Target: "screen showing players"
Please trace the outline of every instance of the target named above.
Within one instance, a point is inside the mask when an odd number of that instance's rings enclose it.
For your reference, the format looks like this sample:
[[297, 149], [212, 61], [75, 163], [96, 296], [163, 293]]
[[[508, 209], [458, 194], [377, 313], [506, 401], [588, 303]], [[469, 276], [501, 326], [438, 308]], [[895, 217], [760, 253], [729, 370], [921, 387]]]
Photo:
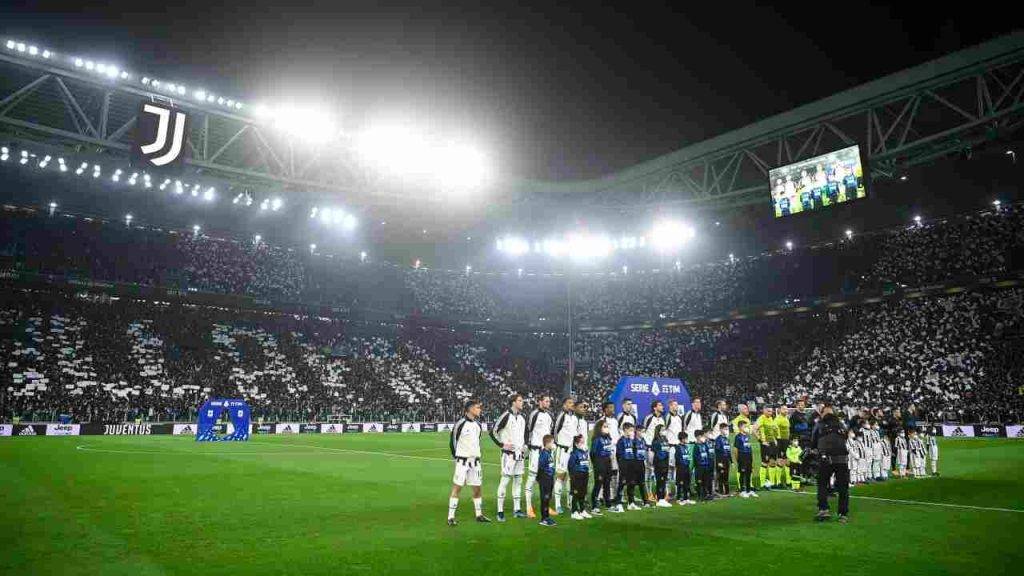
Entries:
[[855, 145], [803, 161], [773, 169], [769, 173], [772, 204], [775, 216], [780, 217], [813, 210], [865, 197], [866, 193], [865, 181], [859, 146]]

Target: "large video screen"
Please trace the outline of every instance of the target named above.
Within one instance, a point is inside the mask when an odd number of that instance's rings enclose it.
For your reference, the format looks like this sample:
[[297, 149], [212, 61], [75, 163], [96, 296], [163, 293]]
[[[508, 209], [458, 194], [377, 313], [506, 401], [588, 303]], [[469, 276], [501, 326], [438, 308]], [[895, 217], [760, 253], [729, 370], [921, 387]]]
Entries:
[[773, 207], [776, 218], [809, 211], [865, 197], [866, 193], [864, 173], [859, 147], [855, 145], [802, 161], [770, 170], [769, 174]]

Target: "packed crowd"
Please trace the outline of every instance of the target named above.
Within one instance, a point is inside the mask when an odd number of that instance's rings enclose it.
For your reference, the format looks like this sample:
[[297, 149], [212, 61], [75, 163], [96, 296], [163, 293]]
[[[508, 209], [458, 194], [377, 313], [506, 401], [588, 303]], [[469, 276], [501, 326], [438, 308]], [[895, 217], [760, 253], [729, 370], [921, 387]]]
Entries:
[[859, 236], [816, 247], [798, 247], [783, 252], [711, 262], [683, 264], [655, 271], [580, 274], [572, 277], [529, 273], [486, 273], [404, 268], [278, 247], [259, 241], [214, 238], [201, 233], [181, 232], [5, 207], [0, 214], [0, 268], [11, 270], [192, 290], [246, 295], [277, 302], [300, 302], [404, 314], [415, 313], [443, 319], [535, 321], [539, 318], [565, 319], [571, 296], [575, 321], [592, 325], [639, 320], [707, 317], [735, 310], [894, 284], [912, 287], [945, 280], [1018, 271], [1023, 265], [1018, 253], [1024, 253], [1024, 208], [1013, 206]]
[[[567, 372], [568, 340], [560, 334], [474, 332], [429, 325], [369, 323], [96, 296], [28, 291], [7, 287], [0, 314], [0, 415], [53, 420], [64, 413], [78, 420], [187, 419], [204, 397], [222, 396], [247, 398], [258, 418], [316, 420], [331, 419], [452, 421], [466, 397], [482, 399], [489, 418], [496, 415], [511, 392], [522, 393], [529, 403], [542, 394], [562, 395]], [[894, 299], [819, 313], [812, 312], [672, 329], [578, 334], [575, 344], [574, 393], [595, 411], [624, 374], [681, 377], [694, 394], [753, 404], [782, 404], [800, 396], [829, 399], [842, 406], [916, 406], [934, 420], [1012, 421], [1024, 416], [1018, 384], [1024, 315], [1024, 291], [1020, 288], [914, 299]]]

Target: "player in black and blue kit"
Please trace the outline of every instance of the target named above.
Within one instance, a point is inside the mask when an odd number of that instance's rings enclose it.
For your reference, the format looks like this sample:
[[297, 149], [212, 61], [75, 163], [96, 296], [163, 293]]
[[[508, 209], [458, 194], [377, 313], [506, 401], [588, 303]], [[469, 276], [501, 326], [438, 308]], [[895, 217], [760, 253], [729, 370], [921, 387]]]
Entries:
[[551, 519], [549, 514], [555, 474], [555, 463], [553, 454], [554, 442], [554, 436], [548, 434], [542, 438], [542, 447], [538, 455], [538, 466], [536, 479], [540, 487], [541, 505], [541, 518], [540, 525], [550, 527], [557, 525], [555, 521]]
[[653, 454], [653, 464], [655, 476], [656, 496], [657, 498], [656, 507], [668, 507], [672, 506], [666, 501], [666, 485], [669, 467], [670, 453], [670, 448], [662, 434], [663, 426], [659, 425], [655, 427], [654, 438], [651, 447]]
[[611, 492], [611, 482], [613, 474], [611, 458], [614, 448], [608, 425], [602, 421], [600, 430], [597, 430], [592, 442], [590, 451], [594, 472], [594, 483], [591, 493], [591, 515], [602, 515], [598, 502], [598, 495], [603, 492], [603, 500], [606, 507], [611, 508], [613, 504]]
[[641, 465], [635, 470], [636, 478], [636, 482], [640, 489], [641, 503], [641, 507], [646, 508], [650, 507], [648, 499], [646, 472], [645, 465], [649, 446], [644, 438], [645, 427], [641, 425], [636, 427], [634, 437], [634, 451]]
[[754, 497], [758, 497], [751, 487], [751, 483], [753, 460], [753, 453], [751, 439], [748, 433], [748, 427], [746, 421], [739, 421], [737, 425], [737, 432], [733, 442], [734, 452], [739, 475], [739, 482], [740, 496], [744, 498]]
[[713, 499], [713, 478], [714, 458], [713, 451], [706, 441], [706, 432], [700, 429], [696, 434], [697, 441], [694, 445], [693, 450], [693, 457], [696, 474], [698, 495], [699, 499], [709, 501]]
[[617, 508], [621, 510], [623, 503], [623, 492], [627, 491], [629, 509], [635, 509], [634, 498], [635, 483], [634, 479], [635, 465], [638, 460], [634, 447], [634, 424], [625, 421], [621, 428], [621, 435], [616, 446], [616, 457], [619, 469], [620, 479], [616, 496]]
[[730, 465], [732, 460], [731, 447], [729, 443], [729, 427], [727, 423], [721, 423], [719, 426], [719, 435], [714, 439], [716, 464], [716, 482], [719, 494], [726, 496], [730, 495], [729, 479]]
[[576, 520], [588, 519], [593, 517], [586, 511], [586, 500], [590, 471], [590, 463], [583, 435], [576, 435], [573, 440], [573, 448], [569, 457], [567, 467], [570, 477], [572, 518]]
[[691, 445], [687, 441], [687, 435], [685, 431], [680, 431], [678, 437], [680, 441], [675, 447], [676, 477], [676, 499], [679, 506], [697, 504], [691, 498], [691, 483], [693, 464]]

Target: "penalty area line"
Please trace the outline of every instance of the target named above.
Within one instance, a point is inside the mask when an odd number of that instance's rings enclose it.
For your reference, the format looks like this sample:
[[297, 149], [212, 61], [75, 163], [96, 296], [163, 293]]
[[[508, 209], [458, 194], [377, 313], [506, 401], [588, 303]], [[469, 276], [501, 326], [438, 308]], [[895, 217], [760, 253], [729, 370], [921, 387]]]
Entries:
[[[884, 498], [880, 497], [851, 495], [850, 499], [856, 499], [869, 500], [901, 504], [954, 508], [984, 511], [1004, 512], [1013, 513], [1024, 513], [1024, 510], [1007, 508], [978, 506], [959, 504], [911, 500]], [[816, 494], [811, 492], [799, 492], [791, 490], [784, 490], [783, 492], [799, 495], [816, 496]]]

